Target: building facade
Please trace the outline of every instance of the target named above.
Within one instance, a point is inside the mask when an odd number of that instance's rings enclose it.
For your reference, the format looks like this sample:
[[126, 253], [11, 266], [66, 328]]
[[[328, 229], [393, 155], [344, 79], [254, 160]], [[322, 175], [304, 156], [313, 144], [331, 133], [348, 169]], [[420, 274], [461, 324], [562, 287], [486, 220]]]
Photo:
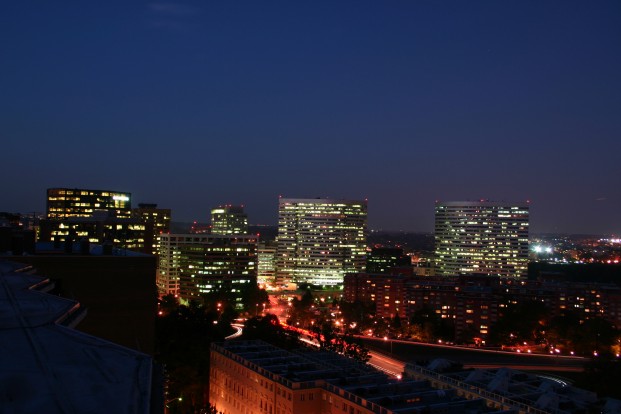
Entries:
[[161, 234], [170, 232], [171, 209], [167, 209], [157, 208], [157, 204], [152, 204], [140, 203], [138, 207], [132, 210], [133, 216], [141, 221], [145, 227], [144, 248], [143, 252], [156, 255], [158, 254]]
[[127, 218], [131, 217], [131, 193], [115, 191], [61, 188], [51, 188], [47, 190], [47, 219], [60, 219], [72, 217], [89, 217], [97, 210], [103, 210], [114, 212], [115, 216], [120, 218], [124, 217]]
[[436, 274], [444, 276], [473, 273], [479, 273], [507, 278], [526, 278], [528, 267], [528, 249], [529, 205], [525, 203], [512, 203], [481, 201], [468, 201], [466, 202], [437, 202], [435, 208], [435, 240]]
[[397, 315], [404, 320], [410, 320], [417, 312], [425, 310], [432, 313], [438, 318], [445, 319], [453, 324], [455, 338], [465, 342], [479, 338], [475, 341], [486, 341], [490, 328], [499, 319], [499, 306], [503, 300], [503, 293], [506, 289], [500, 282], [500, 278], [485, 275], [441, 276], [421, 276], [410, 274], [376, 274], [361, 273], [357, 274], [348, 274], [345, 279], [344, 290], [344, 297], [347, 302], [359, 301], [375, 305], [377, 317], [392, 318]]
[[367, 218], [367, 201], [319, 199], [303, 199], [281, 198], [279, 202], [279, 215], [277, 245], [277, 284], [288, 289], [303, 283], [325, 286], [342, 285], [345, 273], [362, 272], [365, 268]]
[[238, 206], [227, 205], [223, 206], [220, 206], [211, 210], [211, 220], [212, 226], [211, 233], [215, 235], [244, 235], [248, 234], [248, 219], [246, 214], [244, 213], [243, 206]]
[[368, 255], [366, 262], [366, 272], [375, 274], [384, 273], [389, 273], [393, 268], [411, 267], [411, 261], [410, 257], [405, 255], [402, 248], [374, 247]]
[[144, 252], [147, 233], [146, 226], [139, 218], [119, 218], [107, 211], [95, 211], [91, 217], [71, 217], [60, 220], [40, 220], [40, 240], [58, 243], [71, 243], [79, 241], [85, 241], [98, 244], [110, 244], [119, 248], [140, 252]]
[[76, 189], [64, 188], [52, 188], [47, 190], [47, 206], [46, 219], [40, 220], [40, 241], [66, 242], [83, 241], [100, 244], [111, 243], [120, 248], [144, 252], [146, 225], [139, 219], [132, 217], [131, 200], [131, 193], [125, 192], [102, 190]]
[[225, 292], [233, 297], [237, 308], [242, 308], [242, 294], [244, 289], [257, 283], [257, 237], [248, 235], [240, 236], [229, 236], [202, 234], [162, 234], [159, 255], [159, 265], [157, 282], [159, 294], [163, 295], [170, 294], [177, 295], [184, 300], [199, 300], [203, 295], [218, 292]]
[[262, 288], [269, 287], [271, 289], [274, 285], [276, 273], [276, 265], [275, 261], [276, 253], [276, 244], [273, 242], [262, 241], [258, 243], [257, 257], [258, 261], [257, 271], [258, 269], [257, 277], [259, 286], [264, 287]]

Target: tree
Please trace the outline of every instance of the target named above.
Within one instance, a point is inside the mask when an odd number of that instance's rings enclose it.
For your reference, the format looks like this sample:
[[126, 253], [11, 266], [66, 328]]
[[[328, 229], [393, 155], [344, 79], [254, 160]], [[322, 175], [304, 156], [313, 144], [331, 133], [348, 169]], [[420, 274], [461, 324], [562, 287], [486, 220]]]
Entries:
[[369, 350], [363, 346], [360, 340], [351, 335], [338, 335], [330, 321], [322, 321], [315, 326], [312, 330], [317, 336], [321, 349], [328, 351], [337, 353], [357, 360], [366, 363], [370, 358]]
[[288, 349], [294, 349], [300, 346], [299, 335], [296, 331], [285, 329], [280, 323], [277, 316], [268, 313], [264, 316], [256, 316], [247, 320], [244, 325], [242, 339], [250, 340], [255, 339], [259, 339], [281, 348]]
[[374, 318], [376, 310], [376, 307], [374, 303], [365, 303], [361, 301], [356, 301], [352, 303], [347, 302], [344, 300], [340, 300], [337, 305], [341, 312], [344, 319], [351, 323], [355, 323], [357, 331], [361, 332], [367, 329], [374, 329]]
[[250, 284], [242, 288], [242, 302], [244, 311], [248, 312], [257, 316], [264, 310], [263, 304], [269, 307], [269, 297], [267, 293], [264, 289], [260, 289], [256, 284]]
[[396, 315], [392, 318], [392, 327], [397, 330], [400, 330], [402, 327], [401, 319], [399, 315], [398, 314], [394, 314]]
[[303, 327], [309, 327], [314, 316], [312, 307], [314, 303], [314, 298], [310, 290], [307, 290], [300, 299], [294, 298], [291, 302], [291, 307], [288, 322], [291, 325], [299, 325]]
[[183, 396], [183, 400], [170, 406], [171, 412], [192, 412], [206, 409], [208, 404], [209, 384], [209, 351], [211, 342], [223, 340], [225, 335], [231, 332], [230, 325], [219, 322], [217, 312], [207, 309], [203, 304], [193, 301], [186, 306], [180, 304], [173, 308], [168, 300], [168, 313], [160, 315], [156, 321], [156, 360], [165, 366], [168, 380], [168, 396]]
[[548, 311], [544, 303], [537, 301], [528, 301], [508, 306], [506, 311], [490, 329], [488, 338], [488, 342], [492, 344], [505, 345], [514, 345], [526, 342], [533, 344], [544, 342], [544, 332], [546, 328], [548, 315]]
[[578, 378], [574, 385], [577, 387], [587, 389], [595, 392], [601, 397], [609, 397], [621, 399], [621, 387], [618, 385], [621, 380], [621, 361], [613, 360], [602, 358], [603, 359], [593, 360], [586, 364], [584, 372], [582, 376]]
[[575, 330], [574, 335], [571, 339], [575, 347], [575, 351], [584, 355], [595, 355], [608, 357], [612, 356], [612, 346], [615, 342], [618, 333], [610, 322], [598, 317], [586, 319], [582, 324], [580, 328]]
[[573, 312], [565, 312], [564, 315], [557, 316], [551, 319], [548, 324], [545, 335], [547, 343], [550, 347], [559, 348], [569, 351], [575, 351], [575, 344], [574, 342], [577, 336], [576, 330], [580, 330], [580, 319], [577, 313]]
[[172, 294], [168, 294], [168, 295], [163, 296], [161, 300], [159, 302], [159, 309], [162, 313], [162, 314], [166, 315], [173, 311], [174, 311], [178, 308], [179, 304], [179, 302], [177, 298]]
[[207, 414], [223, 414], [222, 411], [218, 411], [216, 407], [210, 403], [208, 409]]
[[343, 342], [345, 343], [344, 354], [349, 357], [364, 363], [368, 362], [371, 358], [369, 351], [366, 347], [365, 348], [359, 339], [352, 336], [346, 335], [343, 338]]
[[455, 335], [454, 328], [451, 320], [442, 318], [431, 308], [427, 306], [423, 306], [422, 308], [414, 312], [411, 318], [409, 327], [407, 333], [414, 338], [424, 342], [435, 342], [439, 339], [448, 340], [453, 340]]

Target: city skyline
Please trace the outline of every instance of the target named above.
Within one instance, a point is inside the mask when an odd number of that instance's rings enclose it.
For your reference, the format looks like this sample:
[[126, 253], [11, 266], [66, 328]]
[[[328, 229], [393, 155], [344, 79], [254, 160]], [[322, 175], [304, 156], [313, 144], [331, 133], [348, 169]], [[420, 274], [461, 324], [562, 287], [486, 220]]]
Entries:
[[[368, 231], [398, 231], [418, 233], [434, 233], [435, 226], [434, 211], [438, 203], [471, 203], [482, 202], [503, 203], [507, 204], [516, 203], [528, 204], [532, 210], [532, 205], [530, 200], [512, 200], [476, 199], [468, 198], [470, 199], [450, 200], [435, 200], [433, 203], [431, 224], [431, 228], [426, 228], [429, 223], [425, 223], [425, 229], [385, 228], [374, 226], [373, 223], [369, 223]], [[174, 209], [167, 208], [172, 211], [173, 223], [184, 224], [197, 223], [208, 224], [212, 222], [214, 208], [208, 208], [206, 213], [203, 212], [193, 217], [177, 219], [174, 215]], [[539, 230], [535, 228], [530, 234], [575, 234], [607, 236], [620, 234], [621, 232], [608, 231], [598, 232], [573, 232], [557, 229], [553, 231]], [[278, 200], [275, 207], [275, 215], [270, 222], [265, 222], [253, 221], [251, 216], [248, 219], [248, 225], [255, 226], [265, 226], [278, 227]], [[40, 214], [45, 217], [45, 207], [43, 210], [27, 209], [29, 211], [15, 211], [3, 210], [0, 205], [0, 211], [25, 215], [32, 214]], [[142, 201], [136, 201], [131, 191], [106, 190], [130, 195], [131, 199], [130, 204], [135, 208], [139, 205], [146, 204]], [[83, 188], [63, 187], [70, 191], [85, 191]], [[316, 199], [336, 199], [336, 197], [313, 197]], [[284, 198], [299, 198], [297, 197], [285, 197], [278, 195], [277, 200]], [[242, 204], [240, 208], [247, 209], [248, 206]], [[107, 191], [105, 190], [94, 190], [97, 191]], [[364, 199], [367, 203], [369, 199]], [[53, 190], [48, 188], [46, 191]]]
[[127, 3], [114, 1], [101, 4], [12, 3], [0, 12], [0, 35], [7, 40], [0, 48], [4, 64], [0, 66], [0, 134], [3, 138], [3, 194], [0, 211], [28, 213], [45, 210], [46, 188], [109, 188], [132, 193], [133, 200], [172, 209], [174, 221], [208, 221], [210, 208], [223, 204], [244, 204], [251, 224], [277, 224], [277, 196], [369, 199], [368, 222], [371, 229], [433, 232], [434, 201], [476, 200], [531, 201], [531, 230], [535, 233], [621, 234], [621, 164], [617, 159], [621, 149], [621, 53], [621, 2], [460, 2], [432, 3], [316, 2], [309, 4], [239, 2], [235, 5], [159, 1]]

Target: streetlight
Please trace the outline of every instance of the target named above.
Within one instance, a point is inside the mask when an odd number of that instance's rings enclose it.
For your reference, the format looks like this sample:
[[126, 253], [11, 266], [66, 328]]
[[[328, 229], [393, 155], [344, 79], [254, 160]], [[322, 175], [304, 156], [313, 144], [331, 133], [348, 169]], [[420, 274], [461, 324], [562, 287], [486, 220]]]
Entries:
[[[392, 339], [390, 339], [390, 353], [392, 356], [393, 351], [392, 347], [393, 343]], [[389, 339], [386, 335], [384, 338], [385, 341], [388, 341]]]
[[174, 401], [182, 402], [182, 397], [176, 397], [178, 398], [173, 398], [165, 401], [164, 405], [164, 409], [165, 413], [168, 413], [170, 408], [168, 405], [170, 403]]

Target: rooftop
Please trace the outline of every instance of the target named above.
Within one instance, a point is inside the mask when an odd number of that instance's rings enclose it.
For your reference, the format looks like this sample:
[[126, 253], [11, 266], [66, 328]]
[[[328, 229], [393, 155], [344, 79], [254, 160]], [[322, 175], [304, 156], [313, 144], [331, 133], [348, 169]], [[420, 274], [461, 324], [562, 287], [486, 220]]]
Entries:
[[502, 412], [495, 409], [488, 409], [481, 399], [469, 400], [458, 397], [454, 390], [438, 390], [432, 387], [428, 381], [403, 381], [395, 380], [367, 365], [335, 353], [304, 348], [291, 352], [276, 347], [262, 341], [228, 341], [224, 343], [212, 344], [212, 352], [219, 352], [252, 370], [268, 378], [292, 389], [315, 388], [323, 388], [354, 403], [378, 413], [415, 414], [427, 409], [438, 410], [448, 413], [470, 413]]
[[506, 368], [486, 369], [455, 369], [456, 365], [452, 361], [437, 359], [425, 367], [412, 364], [406, 364], [406, 375], [418, 379], [431, 379], [438, 381], [454, 391], [466, 391], [483, 397], [491, 401], [502, 403], [524, 412], [566, 414], [570, 413], [595, 412], [607, 406], [607, 413], [621, 413], [621, 405], [619, 401], [611, 399], [599, 400], [595, 393], [574, 387], [561, 379], [550, 376], [533, 374]]
[[74, 330], [58, 323], [73, 312], [79, 306], [77, 302], [49, 295], [37, 289], [45, 286], [47, 279], [29, 274], [29, 266], [0, 261], [0, 350], [0, 381], [3, 391], [0, 395], [0, 402], [3, 412], [88, 413], [110, 412], [119, 413], [150, 413], [152, 362], [149, 356]]

